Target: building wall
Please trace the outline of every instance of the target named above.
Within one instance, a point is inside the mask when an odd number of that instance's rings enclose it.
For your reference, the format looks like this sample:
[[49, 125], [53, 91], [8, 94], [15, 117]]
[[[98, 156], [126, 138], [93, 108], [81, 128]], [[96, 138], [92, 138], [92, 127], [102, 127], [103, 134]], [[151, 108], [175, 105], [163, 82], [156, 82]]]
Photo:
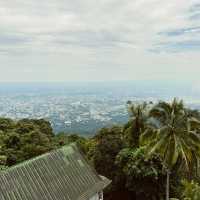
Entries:
[[103, 192], [100, 192], [98, 193], [88, 200], [103, 200]]

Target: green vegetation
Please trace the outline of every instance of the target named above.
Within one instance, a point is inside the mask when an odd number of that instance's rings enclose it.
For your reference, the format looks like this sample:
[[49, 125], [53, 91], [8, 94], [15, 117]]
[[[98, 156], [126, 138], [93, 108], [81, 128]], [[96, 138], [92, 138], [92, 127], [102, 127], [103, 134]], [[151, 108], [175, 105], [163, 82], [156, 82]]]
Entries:
[[200, 138], [198, 134], [198, 131], [200, 127], [200, 121], [192, 116], [189, 116], [188, 111], [185, 109], [182, 101], [177, 101], [175, 98], [172, 103], [160, 102], [150, 110], [149, 115], [150, 119], [148, 123], [147, 127], [145, 131], [141, 136], [141, 143], [145, 146], [147, 153], [147, 158], [150, 157], [156, 153], [158, 154], [162, 161], [163, 168], [166, 170], [167, 177], [166, 194], [166, 200], [169, 200], [169, 177], [172, 170], [173, 172], [173, 167], [178, 163], [179, 167], [186, 169], [188, 173], [192, 172], [193, 165], [197, 167], [198, 161], [200, 157]]
[[26, 119], [15, 121], [10, 119], [0, 118], [0, 168], [3, 170], [8, 167], [46, 152], [72, 142], [77, 142], [80, 147], [94, 166], [98, 173], [103, 175], [112, 180], [112, 185], [106, 190], [105, 199], [110, 200], [115, 199], [162, 200], [166, 199], [193, 200], [200, 199], [200, 185], [199, 172], [200, 150], [200, 114], [198, 111], [189, 109], [184, 106], [183, 102], [175, 99], [171, 103], [165, 102], [158, 102], [157, 104], [149, 103], [134, 104], [129, 101], [127, 105], [130, 116], [129, 121], [124, 125], [107, 128], [103, 128], [96, 133], [94, 137], [90, 138], [81, 137], [75, 134], [71, 135], [64, 133], [54, 134], [52, 129], [50, 123], [42, 119], [38, 120]]
[[198, 183], [194, 181], [188, 182], [186, 179], [185, 181], [184, 179], [183, 184], [184, 189], [182, 197], [185, 200], [199, 200], [200, 198], [200, 187], [199, 183]]

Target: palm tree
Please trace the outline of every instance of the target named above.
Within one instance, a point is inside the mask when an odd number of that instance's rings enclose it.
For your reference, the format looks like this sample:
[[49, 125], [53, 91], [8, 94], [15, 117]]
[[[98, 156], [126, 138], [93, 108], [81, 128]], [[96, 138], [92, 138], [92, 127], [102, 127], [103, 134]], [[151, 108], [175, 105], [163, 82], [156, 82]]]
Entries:
[[160, 155], [163, 161], [163, 166], [166, 171], [167, 175], [166, 188], [166, 200], [169, 200], [169, 185], [170, 173], [172, 169], [179, 159], [181, 166], [185, 166], [185, 169], [189, 172], [194, 164], [198, 165], [198, 161], [200, 156], [200, 137], [197, 132], [198, 127], [199, 129], [200, 122], [195, 118], [187, 114], [187, 110], [184, 106], [182, 101], [177, 101], [179, 100], [175, 99], [170, 103], [164, 102], [160, 102], [152, 108], [149, 114], [149, 118], [148, 127], [145, 132], [141, 136], [141, 144], [147, 146], [147, 157], [153, 156], [151, 154], [157, 153]]
[[126, 124], [125, 124], [123, 132], [124, 132], [129, 144], [129, 146], [134, 147], [138, 147], [139, 145], [139, 139], [140, 135], [144, 132], [145, 126], [146, 121], [148, 116], [147, 112], [149, 103], [148, 105], [146, 102], [145, 102], [141, 104], [134, 104], [130, 101], [128, 101], [127, 104], [129, 114], [130, 118], [128, 123]]

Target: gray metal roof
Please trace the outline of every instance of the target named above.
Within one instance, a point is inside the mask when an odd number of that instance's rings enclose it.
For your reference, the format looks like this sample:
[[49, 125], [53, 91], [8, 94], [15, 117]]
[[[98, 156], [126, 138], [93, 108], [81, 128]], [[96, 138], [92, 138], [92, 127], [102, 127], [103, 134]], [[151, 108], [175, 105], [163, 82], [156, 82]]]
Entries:
[[75, 144], [70, 145], [35, 158], [13, 167], [1, 173], [0, 174], [0, 200], [87, 200], [95, 194], [100, 191], [104, 189], [110, 182], [107, 178], [99, 176], [95, 171], [88, 163], [76, 146]]

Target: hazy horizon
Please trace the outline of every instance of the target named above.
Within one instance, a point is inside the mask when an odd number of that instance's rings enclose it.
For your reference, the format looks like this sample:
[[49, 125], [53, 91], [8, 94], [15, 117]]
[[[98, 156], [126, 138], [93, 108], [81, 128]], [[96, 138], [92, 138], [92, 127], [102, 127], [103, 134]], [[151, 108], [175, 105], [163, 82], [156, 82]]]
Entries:
[[68, 90], [76, 92], [77, 91], [87, 92], [92, 90], [94, 92], [98, 92], [94, 90], [99, 90], [103, 92], [115, 91], [116, 92], [134, 92], [140, 91], [140, 93], [144, 92], [151, 92], [160, 93], [167, 92], [167, 94], [174, 94], [174, 97], [178, 97], [179, 95], [192, 96], [200, 96], [200, 89], [199, 84], [191, 81], [187, 81], [173, 80], [168, 81], [162, 80], [127, 80], [123, 81], [121, 80], [119, 81], [76, 81], [44, 82], [0, 82], [0, 91], [6, 91], [4, 92], [19, 90], [23, 91], [24, 90], [29, 91], [36, 90], [40, 92], [44, 92], [46, 88], [48, 93], [50, 89], [51, 90], [59, 91], [57, 92], [63, 91], [63, 92]]
[[80, 82], [62, 82], [56, 83], [52, 82], [40, 83], [36, 82], [28, 83], [4, 83], [0, 84], [0, 116], [16, 120], [25, 118], [38, 119], [44, 118], [50, 121], [55, 132], [66, 131], [71, 133], [78, 132], [85, 134], [91, 134], [97, 131], [99, 128], [116, 124], [122, 124], [127, 121], [128, 117], [126, 102], [130, 100], [136, 103], [145, 101], [155, 103], [160, 100], [170, 101], [175, 97], [183, 100], [185, 104], [191, 108], [200, 109], [200, 92], [193, 87], [193, 84], [188, 84], [177, 81], [170, 82], [160, 81], [108, 81], [106, 82]]

